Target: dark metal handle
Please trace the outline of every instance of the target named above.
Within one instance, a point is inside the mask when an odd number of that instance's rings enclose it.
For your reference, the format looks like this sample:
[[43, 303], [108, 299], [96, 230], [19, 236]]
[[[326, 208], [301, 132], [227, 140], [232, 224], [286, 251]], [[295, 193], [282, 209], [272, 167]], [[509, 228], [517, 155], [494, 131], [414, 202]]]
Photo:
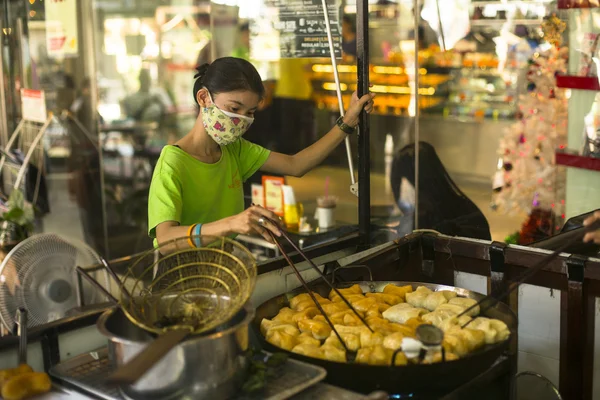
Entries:
[[76, 270], [80, 276], [84, 278], [90, 283], [97, 289], [103, 293], [109, 300], [116, 304], [118, 304], [118, 300], [110, 293], [97, 281], [84, 270], [80, 267], [78, 266], [77, 265]]

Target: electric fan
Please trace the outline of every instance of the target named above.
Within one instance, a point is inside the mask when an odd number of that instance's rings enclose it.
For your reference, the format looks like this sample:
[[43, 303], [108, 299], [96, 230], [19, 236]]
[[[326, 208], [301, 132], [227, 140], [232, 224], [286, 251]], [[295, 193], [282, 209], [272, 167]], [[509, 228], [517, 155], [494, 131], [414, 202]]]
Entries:
[[[76, 307], [107, 301], [106, 297], [87, 282], [80, 279], [76, 271], [77, 265], [83, 268], [101, 264], [101, 258], [97, 253], [84, 243], [52, 233], [36, 234], [21, 242], [10, 251], [0, 265], [0, 320], [9, 331], [13, 329], [17, 310], [22, 307], [26, 309], [28, 314], [28, 327], [35, 327], [64, 317], [68, 311]], [[98, 274], [102, 274], [104, 281], [109, 284], [105, 269], [91, 274], [98, 280]]]

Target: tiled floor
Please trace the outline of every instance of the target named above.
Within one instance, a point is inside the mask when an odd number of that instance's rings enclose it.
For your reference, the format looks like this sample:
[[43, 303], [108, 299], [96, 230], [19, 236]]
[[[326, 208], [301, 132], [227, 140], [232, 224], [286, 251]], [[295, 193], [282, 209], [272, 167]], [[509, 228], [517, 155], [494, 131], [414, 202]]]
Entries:
[[[336, 219], [348, 223], [358, 223], [358, 213], [357, 209], [358, 199], [349, 191], [350, 183], [350, 178], [348, 170], [336, 167], [319, 167], [301, 178], [288, 177], [287, 182], [294, 187], [297, 201], [304, 202], [314, 202], [316, 198], [324, 193], [326, 177], [329, 177], [329, 193], [338, 197], [338, 207], [336, 211]], [[493, 240], [503, 241], [505, 237], [519, 229], [524, 217], [507, 216], [496, 212], [490, 208], [491, 192], [491, 186], [467, 184], [459, 184], [462, 191], [477, 205], [487, 218], [490, 225]], [[393, 205], [393, 195], [387, 191], [383, 174], [371, 174], [371, 205]]]

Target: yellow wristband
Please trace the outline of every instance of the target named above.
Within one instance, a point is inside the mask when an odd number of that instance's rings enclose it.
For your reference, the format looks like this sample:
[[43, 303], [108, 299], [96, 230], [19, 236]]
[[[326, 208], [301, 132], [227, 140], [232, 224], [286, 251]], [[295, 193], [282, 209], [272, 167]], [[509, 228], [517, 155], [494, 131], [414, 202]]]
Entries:
[[189, 244], [191, 248], [196, 248], [196, 246], [193, 240], [192, 239], [192, 234], [193, 230], [197, 224], [194, 224], [193, 226], [192, 224], [188, 230], [187, 236], [188, 244]]

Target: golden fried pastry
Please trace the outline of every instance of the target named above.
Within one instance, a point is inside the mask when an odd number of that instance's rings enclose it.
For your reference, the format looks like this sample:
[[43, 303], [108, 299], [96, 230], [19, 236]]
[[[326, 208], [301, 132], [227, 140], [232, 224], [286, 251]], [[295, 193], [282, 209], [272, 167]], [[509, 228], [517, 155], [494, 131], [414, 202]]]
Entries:
[[320, 349], [323, 355], [323, 358], [326, 360], [345, 363], [346, 361], [346, 353], [344, 349], [340, 349], [335, 346], [324, 344]]
[[264, 318], [261, 320], [260, 327], [260, 332], [264, 335], [262, 336], [266, 336], [268, 329], [278, 324], [277, 322]]
[[485, 334], [481, 331], [468, 328], [462, 329], [458, 328], [454, 328], [445, 332], [444, 337], [444, 342], [446, 339], [454, 337], [460, 339], [462, 346], [459, 346], [459, 350], [455, 348], [454, 354], [455, 353], [460, 357], [481, 347], [485, 344]]
[[436, 292], [434, 292], [428, 295], [425, 299], [423, 303], [423, 308], [425, 308], [431, 311], [435, 310], [438, 307], [443, 304], [448, 303], [448, 301], [445, 295], [440, 291]]
[[448, 304], [443, 304], [436, 308], [435, 312], [441, 312], [445, 313], [449, 315], [458, 315], [464, 312], [466, 308], [460, 305], [456, 304], [446, 303]]
[[413, 292], [413, 289], [411, 285], [408, 285], [400, 287], [392, 284], [387, 284], [384, 288], [382, 293], [395, 295], [400, 297], [402, 301], [405, 301], [405, 297], [407, 293], [409, 293]]
[[406, 294], [406, 302], [416, 308], [425, 308], [425, 302], [428, 296], [434, 292], [423, 286], [419, 286], [414, 292]]
[[303, 311], [309, 308], [316, 308], [316, 307], [315, 303], [311, 300], [308, 300], [304, 301], [297, 303], [295, 308], [293, 309], [297, 312]]
[[375, 317], [382, 317], [381, 312], [379, 309], [379, 304], [374, 304], [366, 311], [365, 316], [366, 318]]
[[293, 317], [295, 313], [295, 311], [290, 308], [286, 307], [283, 307], [279, 312], [272, 320], [281, 323], [288, 324], [292, 324], [293, 322]]
[[277, 324], [269, 327], [267, 331], [266, 332], [267, 337], [269, 333], [269, 332], [280, 331], [282, 331], [290, 335], [295, 337], [300, 335], [300, 331], [295, 325], [289, 324]]
[[361, 347], [369, 347], [383, 344], [384, 335], [378, 332], [372, 332], [368, 330], [363, 330], [360, 335], [360, 339]]
[[[361, 294], [353, 294], [349, 295], [344, 295], [345, 300], [349, 303], [351, 304], [354, 302], [359, 301], [365, 299], [365, 296]], [[338, 296], [333, 298], [332, 302], [335, 304], [343, 304], [347, 306], [349, 308], [347, 304], [341, 297]]]
[[386, 319], [392, 322], [400, 323], [404, 323], [412, 318], [416, 318], [428, 313], [428, 310], [420, 308], [413, 307], [406, 303], [401, 303], [391, 307], [387, 310], [382, 313], [382, 316]]
[[352, 326], [360, 325], [364, 325], [360, 319], [357, 315], [350, 311], [350, 312], [345, 313], [343, 320], [343, 325]]
[[374, 298], [362, 298], [362, 299], [355, 301], [350, 301], [354, 309], [361, 312], [365, 313], [369, 308], [377, 303], [377, 300]]
[[423, 317], [417, 317], [415, 318], [410, 318], [402, 325], [404, 325], [414, 330], [416, 330], [417, 327], [424, 324], [428, 324], [429, 323], [425, 321], [421, 318]]
[[485, 333], [485, 340], [486, 344], [492, 344], [500, 342], [506, 340], [510, 334], [507, 326], [502, 321], [495, 319], [490, 319], [483, 317], [478, 317], [473, 320], [468, 326], [468, 328], [479, 330]]
[[[357, 351], [360, 347], [360, 338], [357, 334], [347, 333], [338, 332], [342, 338], [346, 347], [350, 351]], [[344, 350], [344, 347], [333, 330], [329, 337], [326, 339], [324, 344], [334, 346]]]
[[407, 337], [415, 337], [416, 335], [416, 328], [411, 327], [405, 324], [391, 323], [387, 324], [393, 332], [399, 332], [406, 336]]
[[345, 303], [341, 302], [339, 302], [335, 303], [321, 304], [322, 308], [327, 315], [331, 315], [340, 312], [344, 311], [349, 310], [349, 308]]
[[[354, 285], [348, 288], [341, 288], [337, 290], [343, 295], [346, 299], [348, 295], [357, 295], [355, 294], [362, 295], [363, 293], [362, 288], [357, 284]], [[334, 298], [340, 296], [333, 289], [329, 294], [329, 298], [333, 301], [335, 301]]]
[[384, 303], [389, 305], [392, 306], [397, 304], [403, 302], [402, 298], [400, 296], [391, 294], [381, 293], [367, 293], [364, 295], [368, 298], [372, 297], [376, 299], [378, 303]]
[[269, 331], [266, 336], [266, 340], [273, 345], [288, 351], [291, 351], [295, 347], [297, 343], [297, 339], [293, 336], [288, 334], [284, 331], [280, 331], [274, 330], [276, 331]]
[[307, 320], [302, 320], [298, 322], [298, 328], [303, 332], [308, 332], [312, 334], [314, 338], [319, 340], [326, 339], [330, 335], [331, 331], [331, 327], [325, 322], [317, 320], [313, 320], [305, 319]]
[[296, 324], [297, 324], [298, 321], [306, 319], [311, 319], [320, 314], [319, 310], [315, 307], [311, 307], [299, 312], [293, 314], [292, 317], [292, 322]]
[[291, 349], [292, 352], [309, 357], [321, 359], [324, 359], [324, 354], [320, 347], [308, 344], [298, 344]]
[[[477, 304], [477, 301], [473, 299], [461, 297], [457, 297], [450, 300], [449, 304], [453, 305], [457, 305], [463, 307], [463, 311]], [[467, 315], [473, 317], [477, 316], [480, 312], [480, 310], [479, 305], [468, 312]]]
[[503, 341], [508, 339], [511, 333], [508, 327], [503, 321], [496, 319], [491, 319], [490, 322], [490, 326], [497, 331], [496, 342], [498, 342]]
[[465, 356], [468, 352], [468, 346], [464, 339], [459, 335], [445, 335], [443, 340], [442, 345], [446, 350], [446, 352], [450, 352], [455, 354], [460, 357]]
[[[387, 349], [381, 345], [377, 345], [377, 346], [362, 348], [357, 352], [356, 362], [365, 364], [374, 365], [383, 365], [381, 366], [391, 365], [394, 352], [393, 350]], [[394, 365], [407, 365], [407, 359], [403, 352], [399, 352], [396, 356]]]
[[446, 332], [452, 329], [460, 328], [465, 325], [465, 324], [471, 320], [471, 317], [467, 316], [468, 315], [464, 315], [462, 316], [457, 318], [456, 316], [452, 316], [448, 318], [443, 320], [438, 326], [442, 331]]
[[[297, 306], [298, 304], [306, 301], [310, 301], [314, 303], [313, 299], [311, 297], [308, 293], [303, 293], [301, 294], [296, 296], [289, 301], [290, 307], [295, 310], [297, 310]], [[312, 293], [320, 304], [326, 304], [331, 303], [329, 299], [324, 298], [317, 293], [316, 292], [312, 292]]]
[[382, 342], [383, 347], [392, 350], [397, 350], [401, 348], [402, 346], [402, 342], [405, 337], [404, 333], [399, 332], [395, 332], [385, 337], [383, 343]]
[[[434, 353], [432, 358], [430, 360], [428, 357], [423, 360], [424, 365], [425, 364], [429, 364], [438, 363], [442, 362], [442, 353], [443, 352], [439, 351]], [[445, 354], [445, 361], [451, 361], [458, 360], [459, 358], [456, 354], [446, 351]]]
[[320, 340], [314, 338], [310, 332], [302, 332], [297, 338], [297, 343], [300, 344], [312, 345], [318, 347], [322, 344], [321, 343]]

